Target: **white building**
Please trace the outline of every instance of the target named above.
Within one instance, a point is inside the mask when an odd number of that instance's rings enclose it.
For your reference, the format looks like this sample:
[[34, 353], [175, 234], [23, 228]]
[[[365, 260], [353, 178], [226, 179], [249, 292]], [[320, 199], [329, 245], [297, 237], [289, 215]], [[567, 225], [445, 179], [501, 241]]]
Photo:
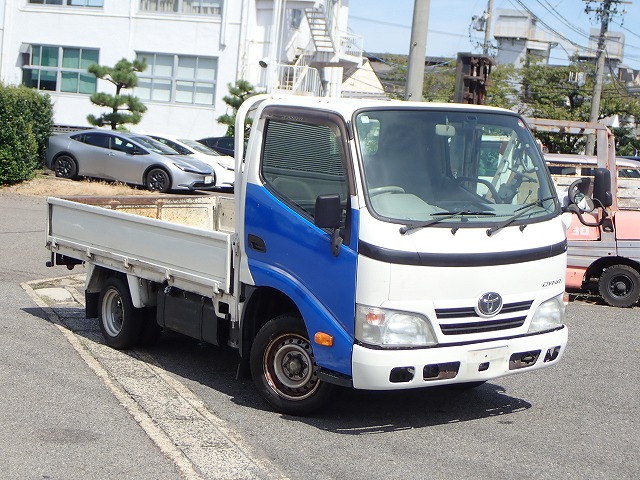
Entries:
[[130, 128], [134, 130], [180, 135], [195, 138], [224, 134], [226, 127], [217, 123], [216, 118], [228, 111], [222, 97], [228, 94], [228, 85], [244, 78], [262, 91], [287, 91], [337, 96], [341, 94], [342, 68], [360, 65], [362, 56], [361, 38], [345, 33], [349, 0], [3, 0], [0, 4], [0, 81], [7, 85], [23, 84], [49, 92], [54, 104], [55, 124], [87, 127], [86, 115], [104, 113], [90, 103], [89, 96], [96, 91], [115, 94], [115, 87], [107, 80], [98, 80], [85, 70], [92, 63], [113, 67], [119, 59], [147, 58], [148, 68], [139, 75], [139, 85], [133, 92], [148, 108], [141, 123]]

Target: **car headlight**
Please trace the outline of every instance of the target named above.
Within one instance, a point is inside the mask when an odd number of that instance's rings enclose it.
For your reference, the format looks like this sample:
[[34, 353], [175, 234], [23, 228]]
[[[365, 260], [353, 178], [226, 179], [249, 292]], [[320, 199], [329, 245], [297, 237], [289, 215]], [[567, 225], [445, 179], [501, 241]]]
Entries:
[[192, 173], [207, 175], [205, 174], [211, 174], [211, 172], [208, 172], [202, 171], [193, 166], [176, 162], [173, 162], [173, 165], [185, 172]]
[[356, 305], [356, 314], [355, 337], [360, 341], [367, 344], [383, 346], [428, 346], [437, 344], [435, 336], [428, 319], [418, 314], [361, 305]]
[[235, 169], [235, 167], [231, 167], [222, 163], [217, 162], [219, 166], [226, 170], [230, 171], [234, 171]]
[[551, 330], [560, 327], [565, 323], [566, 313], [566, 307], [563, 299], [564, 295], [563, 293], [540, 304], [533, 316], [528, 332], [530, 333]]

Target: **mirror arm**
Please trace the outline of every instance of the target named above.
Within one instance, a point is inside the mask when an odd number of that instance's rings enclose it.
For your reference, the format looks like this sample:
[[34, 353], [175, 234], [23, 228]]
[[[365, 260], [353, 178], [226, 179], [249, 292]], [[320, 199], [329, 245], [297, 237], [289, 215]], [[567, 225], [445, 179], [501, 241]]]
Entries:
[[331, 248], [333, 256], [339, 256], [341, 246], [343, 242], [343, 239], [340, 232], [340, 228], [335, 228], [333, 231], [331, 239]]
[[[587, 222], [582, 215], [582, 213], [578, 207], [574, 204], [571, 204], [562, 208], [562, 212], [568, 212], [575, 213], [578, 217], [581, 223], [586, 226], [594, 227], [598, 227], [603, 225], [606, 219], [608, 224], [611, 224], [608, 213], [605, 208], [601, 207], [602, 209], [602, 218], [597, 222]], [[612, 228], [609, 226], [605, 226], [605, 229]]]

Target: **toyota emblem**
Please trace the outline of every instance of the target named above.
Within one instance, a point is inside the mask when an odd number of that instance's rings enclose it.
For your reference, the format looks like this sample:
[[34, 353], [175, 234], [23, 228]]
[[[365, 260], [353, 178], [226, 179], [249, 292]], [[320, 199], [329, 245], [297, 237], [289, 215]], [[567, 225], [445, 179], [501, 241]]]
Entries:
[[480, 316], [487, 317], [491, 317], [497, 315], [501, 311], [503, 304], [502, 297], [498, 293], [494, 292], [487, 292], [480, 296], [477, 303], [476, 311]]

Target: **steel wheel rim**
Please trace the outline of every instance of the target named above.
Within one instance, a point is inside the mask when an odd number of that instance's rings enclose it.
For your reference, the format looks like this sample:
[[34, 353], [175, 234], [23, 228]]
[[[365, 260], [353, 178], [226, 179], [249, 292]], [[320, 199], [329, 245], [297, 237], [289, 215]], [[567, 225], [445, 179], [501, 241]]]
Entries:
[[154, 172], [150, 175], [149, 180], [149, 186], [151, 190], [162, 190], [166, 188], [168, 180], [167, 176], [163, 172]]
[[304, 337], [294, 334], [285, 334], [272, 340], [266, 348], [263, 365], [265, 378], [270, 388], [279, 396], [288, 400], [298, 401], [306, 399], [314, 393], [320, 385], [317, 375], [317, 368], [310, 343]]
[[613, 296], [617, 298], [623, 298], [628, 296], [633, 288], [634, 283], [632, 278], [628, 275], [620, 273], [612, 277], [609, 282], [608, 287], [609, 293]]
[[124, 314], [122, 300], [120, 294], [114, 289], [110, 289], [105, 293], [102, 305], [102, 313], [103, 325], [109, 336], [114, 337], [118, 335], [121, 332], [124, 318]]

